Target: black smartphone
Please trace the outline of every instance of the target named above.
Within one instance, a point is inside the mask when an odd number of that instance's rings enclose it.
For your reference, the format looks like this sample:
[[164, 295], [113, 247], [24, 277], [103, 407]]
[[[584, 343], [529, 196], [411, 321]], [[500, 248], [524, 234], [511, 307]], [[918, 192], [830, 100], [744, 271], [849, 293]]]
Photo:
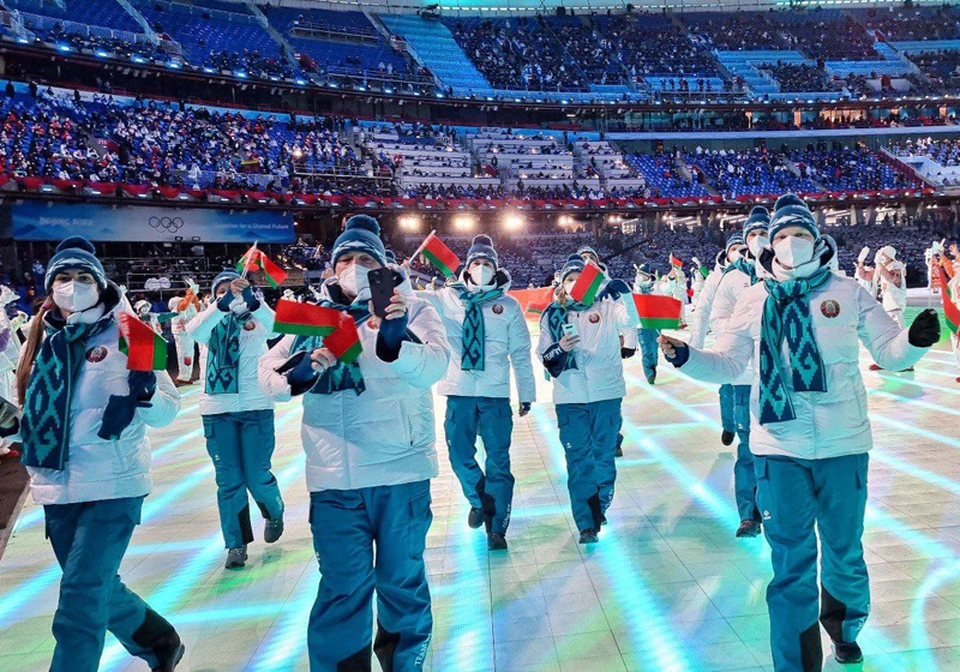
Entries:
[[393, 271], [385, 267], [368, 271], [368, 279], [371, 295], [371, 300], [373, 304], [373, 311], [376, 316], [382, 318], [386, 317], [386, 311], [394, 294], [395, 285]]

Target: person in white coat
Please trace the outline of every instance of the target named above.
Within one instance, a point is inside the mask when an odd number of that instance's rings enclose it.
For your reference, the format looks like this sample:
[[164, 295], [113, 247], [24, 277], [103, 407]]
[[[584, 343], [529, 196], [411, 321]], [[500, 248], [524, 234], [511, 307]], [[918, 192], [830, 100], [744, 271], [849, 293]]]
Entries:
[[560, 437], [565, 453], [572, 511], [583, 544], [597, 543], [601, 526], [606, 523], [606, 513], [613, 500], [616, 476], [615, 453], [617, 437], [622, 425], [621, 402], [626, 393], [621, 356], [620, 331], [637, 327], [639, 321], [631, 318], [622, 302], [611, 300], [595, 301], [590, 307], [575, 301], [569, 294], [585, 265], [580, 255], [571, 255], [561, 270], [555, 301], [546, 308], [540, 322], [540, 336], [537, 352], [553, 382], [553, 398], [557, 414]]
[[[730, 262], [723, 271], [710, 307], [710, 330], [715, 334], [723, 333], [742, 293], [758, 282], [758, 272], [756, 260], [761, 250], [768, 245], [769, 212], [763, 206], [755, 206], [744, 222], [742, 234], [746, 247], [739, 257]], [[741, 376], [732, 382], [733, 414], [739, 440], [734, 467], [734, 489], [740, 521], [736, 534], [736, 538], [747, 538], [759, 536], [761, 528], [761, 517], [756, 502], [756, 480], [753, 457], [750, 448], [750, 420], [749, 405], [751, 386], [754, 377], [752, 365], [747, 367]]]
[[905, 328], [905, 314], [907, 301], [906, 266], [897, 259], [897, 250], [891, 246], [885, 246], [878, 251], [875, 260], [875, 266], [874, 279], [878, 286], [880, 300], [884, 309], [901, 328]]
[[[15, 371], [20, 349], [20, 341], [17, 330], [7, 314], [7, 306], [19, 299], [18, 295], [5, 285], [0, 285], [0, 398], [12, 403], [16, 401], [15, 386]], [[11, 448], [11, 441], [0, 436], [0, 457], [17, 458], [20, 454]]]
[[[706, 337], [710, 330], [713, 305], [720, 282], [727, 267], [743, 257], [747, 250], [741, 230], [730, 236], [726, 243], [725, 250], [718, 255], [714, 270], [706, 279], [690, 324], [691, 337], [690, 345], [699, 348], [704, 347]], [[720, 385], [719, 393], [721, 428], [721, 443], [726, 446], [731, 445], [736, 437], [737, 424], [734, 409], [734, 393], [732, 384]]]
[[[370, 669], [372, 646], [384, 670], [419, 670], [425, 665], [432, 628], [431, 604], [423, 554], [431, 521], [430, 479], [438, 474], [431, 387], [444, 377], [451, 353], [440, 318], [429, 302], [396, 289], [384, 320], [371, 316], [368, 271], [387, 266], [377, 221], [367, 215], [354, 215], [334, 244], [332, 258], [335, 274], [321, 285], [322, 305], [349, 313], [355, 320], [362, 350], [355, 362], [340, 362], [319, 336], [287, 336], [261, 360], [260, 377], [264, 391], [279, 401], [303, 394], [302, 442], [306, 457], [306, 480], [310, 495], [310, 524], [321, 573], [320, 589], [310, 617], [307, 640], [311, 671]], [[372, 644], [373, 592], [378, 599], [376, 640]], [[394, 285], [403, 279], [395, 271]]]
[[224, 567], [231, 569], [243, 567], [247, 559], [247, 547], [253, 540], [248, 491], [256, 503], [264, 519], [264, 542], [275, 543], [282, 535], [284, 505], [277, 481], [270, 468], [275, 445], [274, 404], [262, 391], [259, 384], [259, 360], [267, 351], [267, 342], [273, 330], [274, 313], [254, 292], [249, 281], [231, 269], [221, 272], [214, 280], [210, 291], [215, 301], [187, 324], [186, 331], [191, 343], [195, 340], [200, 346], [201, 391], [200, 410], [208, 452], [216, 469], [217, 501], [227, 555]]
[[[771, 547], [774, 576], [767, 590], [774, 669], [778, 672], [805, 672], [821, 670], [822, 656], [818, 619], [835, 644], [835, 658], [842, 663], [858, 663], [863, 657], [856, 641], [870, 611], [869, 581], [861, 541], [867, 493], [867, 454], [872, 445], [867, 396], [859, 366], [859, 342], [887, 369], [914, 365], [939, 338], [939, 322], [935, 311], [923, 311], [908, 330], [900, 328], [857, 282], [829, 271], [831, 249], [822, 240], [812, 212], [793, 194], [779, 198], [768, 230], [772, 246], [761, 253], [759, 262], [766, 272], [765, 279], [744, 291], [712, 350], [702, 350], [661, 335], [663, 355], [689, 377], [722, 384], [737, 379], [753, 361], [756, 365], [751, 395], [751, 441], [765, 534]], [[818, 591], [818, 554], [821, 558]]]
[[196, 350], [196, 343], [187, 326], [200, 310], [200, 304], [197, 294], [199, 288], [192, 280], [187, 279], [188, 289], [183, 297], [177, 296], [169, 301], [169, 310], [174, 313], [171, 322], [171, 333], [173, 334], [178, 358], [178, 382], [182, 384], [188, 384], [193, 381], [194, 357]]
[[[422, 292], [419, 296], [430, 301], [441, 317], [451, 349], [451, 357], [446, 374], [438, 387], [439, 394], [448, 397], [444, 427], [451, 465], [471, 506], [467, 525], [475, 529], [485, 524], [489, 550], [505, 550], [515, 480], [510, 467], [510, 451], [513, 423], [510, 401], [510, 372], [513, 368], [519, 400], [519, 417], [529, 412], [536, 395], [531, 355], [531, 339], [520, 302], [506, 294], [511, 285], [510, 273], [499, 267], [499, 258], [489, 236], [475, 236], [467, 255], [465, 266], [457, 281], [434, 293]], [[476, 459], [476, 439], [479, 434], [486, 454], [485, 468], [481, 468]]]
[[108, 629], [129, 652], [147, 662], [153, 670], [173, 671], [185, 651], [174, 627], [120, 581], [118, 570], [140, 516], [143, 502], [151, 488], [150, 468], [151, 450], [146, 428], [169, 425], [180, 409], [180, 396], [165, 371], [129, 371], [127, 356], [120, 348], [119, 320], [121, 299], [117, 286], [108, 281], [92, 244], [81, 237], [63, 240], [47, 267], [45, 285], [49, 295], [32, 326], [17, 368], [17, 398], [22, 400], [22, 415], [0, 416], [0, 434], [19, 436], [35, 502], [43, 506], [47, 536], [63, 572], [52, 630], [56, 643], [50, 668], [55, 672], [97, 672]]

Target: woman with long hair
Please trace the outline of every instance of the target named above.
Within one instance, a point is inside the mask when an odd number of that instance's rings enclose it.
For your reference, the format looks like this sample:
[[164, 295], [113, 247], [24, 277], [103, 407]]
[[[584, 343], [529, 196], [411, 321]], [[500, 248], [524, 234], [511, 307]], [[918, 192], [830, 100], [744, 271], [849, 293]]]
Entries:
[[44, 509], [47, 534], [63, 573], [52, 631], [56, 641], [51, 671], [96, 672], [108, 629], [131, 654], [145, 660], [153, 670], [173, 671], [185, 651], [175, 628], [121, 582], [118, 570], [140, 516], [144, 498], [150, 491], [150, 443], [146, 436], [147, 426], [160, 427], [171, 423], [180, 409], [180, 397], [166, 372], [128, 371], [126, 353], [121, 349], [118, 319], [124, 306], [118, 286], [108, 281], [92, 244], [83, 238], [69, 238], [60, 244], [46, 271], [45, 286], [49, 295], [33, 323], [18, 364], [15, 382], [23, 413], [0, 412], [0, 434], [18, 435], [23, 447], [23, 462], [31, 475], [31, 495]]

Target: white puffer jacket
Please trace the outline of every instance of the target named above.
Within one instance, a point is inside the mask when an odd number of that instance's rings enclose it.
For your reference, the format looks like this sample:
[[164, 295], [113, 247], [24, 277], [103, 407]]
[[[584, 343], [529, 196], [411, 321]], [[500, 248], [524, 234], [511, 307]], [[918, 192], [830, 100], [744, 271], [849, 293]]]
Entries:
[[699, 294], [692, 317], [689, 324], [691, 333], [690, 343], [694, 347], [703, 348], [706, 336], [710, 329], [710, 322], [713, 305], [723, 274], [723, 269], [718, 264], [712, 273], [708, 275]]
[[438, 392], [445, 396], [500, 398], [510, 398], [510, 369], [512, 364], [519, 400], [523, 402], [534, 402], [536, 398], [535, 383], [531, 358], [531, 339], [522, 308], [516, 299], [505, 294], [498, 299], [485, 302], [481, 308], [484, 322], [485, 342], [484, 371], [465, 371], [461, 369], [462, 347], [462, 331], [466, 309], [456, 290], [450, 287], [445, 287], [436, 292], [424, 291], [417, 295], [430, 302], [441, 318], [451, 350], [450, 361], [445, 375], [438, 387]]
[[[585, 310], [569, 312], [569, 323], [575, 324], [581, 339], [574, 353], [578, 368], [564, 370], [558, 378], [552, 378], [554, 404], [583, 404], [625, 397], [626, 392], [621, 355], [620, 332], [626, 329], [635, 329], [639, 323], [630, 318], [622, 301], [603, 300]], [[537, 353], [541, 358], [554, 343], [547, 324], [547, 315], [545, 312], [540, 323], [540, 336]]]
[[[451, 355], [442, 323], [434, 308], [424, 299], [408, 297], [409, 330], [422, 342], [403, 342], [397, 361], [387, 363], [376, 356], [377, 330], [366, 323], [358, 327], [363, 349], [359, 361], [366, 389], [360, 396], [353, 390], [324, 394], [303, 394], [303, 422], [301, 435], [306, 458], [306, 477], [308, 489], [313, 492], [331, 489], [350, 490], [368, 487], [402, 484], [432, 478], [439, 473], [435, 445], [435, 425], [431, 387], [443, 377]], [[285, 376], [275, 371], [290, 355], [295, 336], [287, 336], [262, 358], [260, 366], [261, 386], [266, 394], [279, 401], [291, 399], [290, 387]], [[321, 290], [322, 295], [329, 298], [330, 279]]]
[[[80, 367], [72, 397], [69, 455], [65, 469], [61, 471], [50, 469], [27, 467], [31, 477], [31, 494], [39, 505], [75, 503], [148, 495], [151, 489], [150, 471], [151, 444], [146, 435], [147, 427], [163, 427], [172, 422], [180, 410], [180, 395], [166, 371], [157, 371], [157, 386], [149, 408], [138, 408], [131, 423], [114, 442], [97, 437], [101, 428], [104, 411], [111, 395], [129, 395], [127, 356], [119, 350], [119, 328], [105, 331], [89, 341], [86, 356]], [[103, 319], [115, 320], [121, 309], [114, 306]]]
[[[735, 268], [731, 268], [722, 272], [710, 310], [710, 332], [718, 335], [726, 330], [727, 324], [735, 309], [738, 301], [744, 292], [751, 287], [750, 277], [745, 273]], [[754, 364], [752, 359], [741, 375], [731, 384], [739, 386], [752, 384], [755, 377]]]
[[[791, 421], [761, 425], [759, 421], [758, 386], [759, 372], [755, 373], [751, 394], [751, 451], [757, 455], [783, 455], [806, 459], [822, 459], [866, 452], [872, 448], [872, 437], [868, 414], [867, 396], [859, 366], [859, 340], [879, 365], [889, 370], [902, 370], [915, 364], [927, 350], [909, 345], [907, 329], [901, 331], [880, 305], [853, 279], [833, 275], [827, 283], [810, 294], [809, 301], [814, 333], [826, 369], [827, 392], [793, 392], [788, 348], [784, 342], [782, 365], [783, 380], [789, 390], [797, 418]], [[679, 370], [697, 380], [721, 384], [735, 381], [759, 355], [762, 313], [767, 294], [764, 284], [760, 283], [744, 291], [738, 298], [737, 306], [711, 351], [690, 347], [689, 359]]]
[[208, 345], [213, 330], [228, 314], [221, 311], [214, 302], [189, 322], [185, 333], [197, 341], [199, 345], [201, 393], [199, 403], [201, 415], [211, 415], [273, 409], [273, 400], [264, 394], [259, 383], [259, 365], [261, 357], [267, 353], [267, 341], [271, 336], [274, 323], [274, 312], [264, 302], [241, 329], [238, 392], [227, 394], [207, 394], [205, 384], [209, 354]]

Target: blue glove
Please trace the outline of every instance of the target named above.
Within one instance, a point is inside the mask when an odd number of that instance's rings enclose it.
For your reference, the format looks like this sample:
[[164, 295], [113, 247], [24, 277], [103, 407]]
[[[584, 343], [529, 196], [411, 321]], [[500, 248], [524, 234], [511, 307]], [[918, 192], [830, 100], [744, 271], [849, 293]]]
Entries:
[[228, 289], [224, 294], [217, 302], [217, 306], [220, 311], [225, 312], [230, 312], [230, 304], [234, 301], [235, 297], [233, 293]]
[[303, 350], [296, 353], [286, 360], [276, 371], [285, 376], [291, 388], [291, 394], [295, 396], [305, 393], [314, 387], [320, 377], [320, 373], [312, 368], [312, 362], [309, 351]]
[[675, 345], [676, 355], [671, 359], [665, 355], [665, 359], [669, 362], [676, 368], [680, 368], [688, 361], [690, 349], [687, 344]]
[[598, 301], [609, 298], [610, 299], [617, 300], [621, 295], [630, 293], [630, 288], [625, 281], [618, 279], [613, 279], [597, 294], [596, 299]]
[[254, 294], [252, 287], [246, 287], [242, 293], [242, 297], [246, 303], [248, 309], [251, 313], [254, 312], [260, 308], [261, 303]]
[[131, 371], [128, 377], [128, 382], [130, 389], [130, 395], [138, 401], [145, 402], [149, 401], [153, 396], [156, 390], [157, 384], [157, 377], [155, 371]]
[[406, 311], [401, 316], [391, 320], [384, 319], [380, 321], [377, 343], [377, 357], [386, 362], [393, 362], [398, 358], [401, 346], [405, 340], [409, 340], [407, 333], [407, 328], [409, 321]]

